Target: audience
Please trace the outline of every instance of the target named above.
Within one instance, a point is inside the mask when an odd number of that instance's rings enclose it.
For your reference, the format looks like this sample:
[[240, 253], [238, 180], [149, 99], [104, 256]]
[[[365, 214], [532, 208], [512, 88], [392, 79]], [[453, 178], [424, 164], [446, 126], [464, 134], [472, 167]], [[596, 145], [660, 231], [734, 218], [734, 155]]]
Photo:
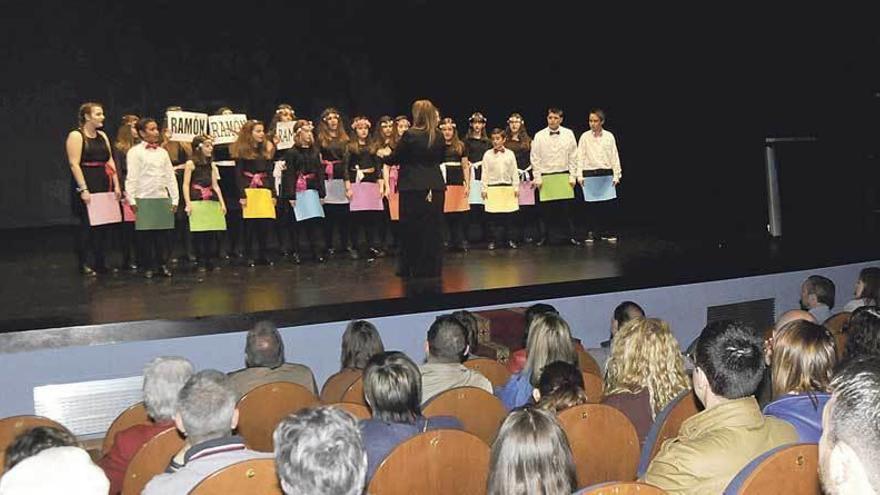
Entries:
[[795, 309], [783, 313], [775, 323], [770, 336], [766, 339], [764, 343], [765, 363], [766, 365], [761, 383], [759, 385], [756, 395], [759, 405], [763, 408], [773, 400], [772, 379], [772, 355], [775, 337], [786, 324], [796, 321], [807, 321], [813, 323], [818, 323], [811, 313], [800, 309]]
[[801, 287], [801, 294], [800, 305], [801, 309], [807, 311], [821, 324], [831, 316], [831, 311], [835, 303], [835, 285], [831, 280], [825, 277], [817, 275], [812, 275], [805, 280]]
[[553, 412], [532, 408], [524, 408], [513, 412], [506, 417], [492, 446], [487, 491], [487, 495], [528, 495], [532, 494], [553, 495], [570, 495], [577, 487], [576, 472], [570, 447], [565, 433], [557, 422]]
[[871, 494], [880, 494], [880, 357], [871, 357], [851, 361], [844, 365], [831, 382], [832, 396], [826, 407], [823, 419], [823, 432], [819, 445], [819, 470], [824, 490], [828, 495]]
[[367, 483], [371, 479], [377, 468], [389, 453], [399, 444], [411, 437], [428, 430], [449, 428], [461, 429], [461, 423], [455, 418], [442, 416], [426, 418], [421, 413], [421, 377], [419, 369], [411, 359], [401, 352], [385, 352], [372, 357], [364, 372], [364, 397], [372, 412], [372, 418], [360, 421], [360, 429], [367, 455]]
[[450, 314], [463, 325], [467, 333], [467, 341], [469, 349], [469, 353], [464, 360], [480, 357], [476, 352], [479, 346], [479, 323], [477, 317], [472, 312], [465, 310], [458, 310]]
[[623, 325], [614, 337], [606, 369], [603, 404], [612, 406], [628, 417], [635, 427], [641, 444], [643, 445], [657, 414], [679, 395], [691, 387], [684, 368], [684, 362], [679, 344], [670, 330], [668, 324], [658, 319], [635, 318]]
[[260, 321], [248, 333], [246, 338], [245, 355], [246, 368], [229, 373], [230, 385], [236, 393], [239, 398], [257, 386], [274, 382], [289, 382], [299, 384], [317, 395], [317, 387], [312, 371], [304, 365], [285, 362], [284, 342], [274, 323], [267, 321]]
[[721, 321], [708, 324], [698, 339], [695, 352], [694, 391], [706, 409], [687, 419], [681, 426], [679, 436], [665, 442], [649, 466], [644, 480], [672, 494], [693, 494], [720, 493], [735, 475], [754, 458], [775, 447], [797, 441], [798, 437], [794, 427], [779, 419], [763, 416], [753, 395], [762, 377], [765, 364], [762, 349], [762, 340], [755, 330], [739, 322]]
[[[52, 495], [65, 494], [88, 495], [107, 495], [110, 483], [100, 468], [93, 463], [88, 453], [76, 445], [76, 441], [68, 433], [52, 428], [34, 428], [19, 436], [7, 450], [7, 464], [10, 468], [0, 479], [0, 495]], [[11, 456], [14, 460], [10, 463]]]
[[604, 369], [609, 358], [612, 340], [621, 327], [631, 320], [638, 318], [645, 318], [644, 310], [636, 303], [631, 301], [624, 301], [614, 309], [611, 320], [609, 339], [600, 343], [600, 347], [596, 348], [591, 348], [587, 350], [599, 365]]
[[421, 400], [423, 404], [441, 392], [457, 387], [468, 386], [480, 388], [492, 394], [493, 390], [491, 382], [479, 372], [468, 368], [461, 364], [464, 359], [468, 354], [469, 348], [467, 341], [467, 330], [457, 319], [450, 315], [444, 315], [436, 318], [428, 330], [425, 348], [427, 362], [419, 367], [422, 379], [422, 391]]
[[847, 360], [873, 356], [880, 357], [880, 307], [876, 306], [864, 306], [857, 309], [852, 313], [846, 332], [847, 337], [845, 357]]
[[843, 311], [850, 313], [863, 306], [875, 306], [880, 305], [880, 268], [876, 267], [868, 267], [861, 270], [855, 285], [854, 294], [855, 299], [851, 300], [844, 306]]
[[537, 387], [533, 391], [533, 397], [537, 407], [551, 412], [555, 414], [571, 407], [587, 403], [588, 399], [585, 393], [583, 375], [578, 367], [567, 362], [557, 361], [545, 366]]
[[275, 429], [274, 437], [276, 468], [285, 495], [359, 495], [363, 492], [367, 465], [367, 457], [356, 419], [343, 410], [328, 406], [305, 409], [283, 420]]
[[193, 374], [193, 365], [183, 357], [159, 357], [148, 363], [144, 368], [143, 389], [144, 404], [151, 422], [147, 424], [135, 425], [117, 433], [111, 448], [98, 463], [110, 481], [110, 495], [121, 494], [126, 469], [132, 459], [141, 447], [151, 439], [166, 429], [174, 427], [174, 419], [180, 390]]
[[516, 374], [521, 372], [525, 366], [528, 358], [527, 343], [532, 322], [537, 316], [545, 314], [551, 314], [560, 315], [555, 307], [549, 304], [541, 303], [536, 303], [527, 308], [524, 315], [525, 321], [525, 329], [522, 342], [523, 348], [517, 350], [511, 353], [508, 360], [508, 371], [512, 374]]
[[496, 390], [496, 394], [505, 406], [509, 410], [525, 405], [532, 399], [532, 393], [535, 386], [539, 383], [544, 366], [555, 361], [564, 361], [576, 366], [578, 362], [576, 351], [572, 341], [569, 326], [562, 317], [555, 313], [545, 313], [537, 316], [532, 320], [529, 329], [529, 336], [526, 348], [528, 356], [526, 364], [522, 371], [511, 376], [508, 382]]
[[228, 380], [221, 372], [214, 370], [204, 370], [193, 375], [186, 383], [179, 393], [175, 423], [180, 432], [186, 436], [186, 444], [180, 455], [176, 456], [167, 472], [153, 478], [142, 491], [146, 495], [167, 495], [186, 494], [207, 476], [229, 465], [250, 459], [271, 457], [271, 453], [261, 453], [247, 449], [242, 438], [231, 435], [238, 422], [237, 397]]
[[822, 432], [821, 418], [823, 410], [830, 397], [828, 390], [836, 360], [835, 340], [826, 327], [807, 321], [799, 320], [790, 323], [783, 327], [776, 337], [772, 359], [772, 387], [774, 400], [764, 408], [764, 414], [782, 419], [793, 425], [796, 429], [801, 442], [817, 443]]
[[373, 324], [363, 320], [358, 320], [350, 322], [344, 332], [342, 337], [341, 354], [341, 369], [346, 369], [363, 370], [371, 357], [384, 352], [384, 346], [380, 336], [376, 328]]

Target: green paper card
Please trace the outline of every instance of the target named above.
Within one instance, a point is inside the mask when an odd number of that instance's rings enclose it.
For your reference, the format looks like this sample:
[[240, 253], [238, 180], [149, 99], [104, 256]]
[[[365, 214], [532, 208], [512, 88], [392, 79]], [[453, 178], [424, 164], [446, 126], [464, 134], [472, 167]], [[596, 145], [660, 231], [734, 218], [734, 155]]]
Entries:
[[189, 219], [189, 223], [191, 232], [222, 231], [226, 231], [226, 221], [219, 201], [208, 200], [192, 201], [191, 211]]
[[574, 191], [569, 182], [569, 173], [560, 173], [542, 176], [542, 183], [539, 194], [541, 202], [570, 199], [574, 199]]
[[137, 210], [137, 215], [135, 223], [135, 227], [137, 231], [150, 230], [165, 230], [174, 228], [174, 216], [171, 209], [171, 198], [138, 198], [136, 202]]

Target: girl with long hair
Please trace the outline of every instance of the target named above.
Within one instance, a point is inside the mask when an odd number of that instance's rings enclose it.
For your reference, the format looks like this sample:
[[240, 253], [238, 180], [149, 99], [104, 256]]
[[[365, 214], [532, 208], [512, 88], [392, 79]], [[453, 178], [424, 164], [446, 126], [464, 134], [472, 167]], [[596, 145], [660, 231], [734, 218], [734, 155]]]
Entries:
[[566, 409], [587, 403], [588, 399], [584, 389], [584, 377], [579, 367], [573, 364], [561, 361], [556, 361], [545, 366], [537, 387], [533, 391], [534, 399], [537, 407], [557, 414]]
[[439, 112], [430, 100], [418, 100], [412, 104], [413, 126], [405, 132], [394, 150], [387, 148], [379, 151], [379, 156], [387, 163], [399, 163], [400, 216], [401, 226], [401, 251], [399, 275], [403, 277], [435, 277], [440, 275], [442, 262], [442, 215], [445, 198], [445, 185], [440, 168], [446, 146], [438, 129]]
[[469, 126], [464, 142], [467, 165], [470, 171], [469, 198], [470, 206], [466, 231], [473, 225], [479, 225], [479, 242], [483, 242], [486, 238], [488, 231], [484, 206], [484, 200], [482, 196], [482, 159], [486, 152], [492, 148], [492, 144], [486, 132], [486, 126], [487, 120], [481, 112], [475, 112], [468, 118]]
[[[289, 203], [285, 201], [279, 201], [276, 207], [275, 235], [278, 241], [279, 256], [286, 258], [297, 265], [300, 261], [298, 254], [296, 224], [294, 216]], [[287, 150], [278, 149], [280, 138], [277, 131], [278, 124], [284, 122], [292, 122], [296, 120], [295, 112], [290, 104], [282, 103], [277, 106], [269, 125], [269, 135], [275, 148], [273, 175], [275, 181], [276, 193], [280, 195], [280, 190], [285, 164], [284, 156]]]
[[[311, 122], [301, 119], [294, 125], [294, 146], [284, 154], [285, 166], [282, 178], [282, 192], [283, 198], [293, 210], [290, 214], [296, 219], [296, 225], [291, 232], [292, 237], [292, 246], [296, 249], [299, 245], [299, 235], [304, 234], [314, 260], [320, 263], [325, 261], [324, 252], [321, 247], [322, 229], [324, 220], [323, 201], [326, 192], [325, 185], [325, 170], [314, 142], [313, 126]], [[298, 252], [294, 251], [290, 256], [297, 262], [300, 258]], [[296, 210], [299, 203], [299, 214]]]
[[[230, 144], [214, 144], [214, 162], [219, 173], [219, 183], [226, 207], [226, 217], [227, 229], [223, 235], [224, 253], [220, 256], [225, 259], [241, 258], [242, 254], [243, 228], [242, 210], [240, 205], [237, 173], [235, 162], [230, 153]], [[216, 110], [215, 115], [230, 115], [234, 113], [230, 107], [222, 107]]]
[[[186, 163], [183, 182], [184, 188], [185, 211], [190, 218], [190, 227], [193, 233], [198, 270], [202, 272], [219, 268], [216, 263], [219, 256], [219, 233], [226, 229], [225, 221], [226, 207], [218, 181], [219, 174], [212, 161], [214, 148], [212, 139], [205, 134], [194, 138], [192, 145], [194, 152], [192, 160]], [[223, 222], [217, 222], [201, 227], [200, 217], [219, 219]]]
[[441, 166], [446, 184], [446, 192], [444, 208], [444, 215], [449, 233], [449, 245], [452, 250], [466, 252], [468, 247], [465, 232], [466, 215], [469, 208], [469, 176], [470, 172], [464, 152], [465, 148], [456, 131], [456, 125], [453, 119], [445, 116], [440, 122], [440, 128], [445, 144], [445, 153]]
[[[263, 122], [256, 120], [248, 120], [242, 127], [236, 140], [230, 147], [231, 156], [235, 159], [237, 172], [237, 181], [240, 193], [239, 200], [243, 208], [245, 243], [245, 254], [248, 258], [247, 265], [253, 267], [257, 262], [270, 266], [274, 265], [267, 254], [268, 237], [275, 219], [274, 207], [277, 201], [274, 185], [273, 168], [274, 145], [266, 136]], [[252, 204], [253, 217], [249, 219], [248, 200], [248, 190], [253, 190], [252, 197], [254, 202], [263, 202], [260, 198], [271, 197], [271, 212], [263, 211], [262, 205]], [[256, 258], [254, 257], [253, 246], [255, 242], [257, 246]], [[261, 190], [268, 190], [268, 194], [257, 192]]]
[[126, 153], [134, 146], [139, 143], [140, 139], [136, 127], [138, 115], [126, 114], [122, 118], [117, 134], [113, 149], [118, 178], [122, 193], [123, 212], [127, 213], [123, 217], [123, 222], [120, 226], [120, 245], [122, 252], [122, 267], [135, 274], [138, 269], [138, 259], [136, 249], [136, 245], [134, 221], [134, 215], [126, 198], [124, 186], [127, 173]]
[[81, 105], [78, 112], [78, 127], [68, 133], [65, 146], [68, 162], [74, 182], [77, 198], [73, 201], [74, 209], [80, 219], [80, 227], [77, 238], [77, 253], [79, 269], [83, 275], [92, 276], [107, 270], [105, 257], [111, 225], [91, 226], [88, 213], [88, 207], [91, 201], [91, 194], [110, 192], [115, 193], [117, 200], [121, 198], [121, 190], [109, 138], [102, 129], [105, 118], [102, 104], [94, 102], [86, 102]]
[[854, 294], [855, 298], [846, 304], [843, 310], [845, 312], [853, 312], [858, 308], [864, 306], [873, 306], [880, 305], [880, 268], [876, 267], [865, 267], [860, 272], [855, 287]]
[[825, 327], [808, 321], [797, 320], [783, 326], [774, 338], [771, 366], [773, 401], [765, 406], [764, 414], [782, 419], [792, 424], [797, 431], [801, 442], [817, 443], [822, 433], [822, 416], [825, 405], [830, 398], [830, 383], [837, 360], [834, 336]]
[[504, 421], [492, 446], [487, 491], [487, 495], [569, 495], [577, 489], [576, 471], [572, 453], [566, 434], [557, 421], [554, 412], [533, 408], [524, 408], [511, 413]]
[[[392, 223], [389, 201], [389, 178], [390, 168], [387, 164], [382, 163], [381, 172], [383, 181], [381, 191], [385, 213], [381, 222], [379, 236], [384, 249], [390, 250], [394, 243], [394, 232], [391, 230], [396, 230], [396, 224]], [[393, 147], [397, 137], [393, 118], [388, 115], [382, 115], [378, 119], [371, 138], [371, 148], [374, 154], [380, 149], [386, 147]]]
[[334, 234], [338, 231], [341, 249], [347, 249], [350, 258], [355, 259], [359, 257], [356, 251], [350, 245], [350, 220], [349, 201], [345, 193], [344, 181], [345, 173], [345, 156], [350, 139], [344, 128], [340, 112], [336, 109], [331, 107], [324, 110], [321, 115], [321, 119], [318, 125], [318, 147], [325, 170], [326, 189], [327, 193], [324, 204], [324, 209], [326, 216], [324, 224], [324, 239], [328, 256], [334, 255], [336, 251], [333, 246]]
[[[174, 105], [166, 108], [166, 117], [163, 122], [162, 134], [163, 138], [162, 146], [168, 153], [172, 163], [178, 185], [178, 197], [183, 199], [183, 177], [187, 162], [192, 158], [193, 152], [190, 142], [171, 141], [171, 131], [167, 117], [167, 112], [182, 111], [182, 107]], [[183, 208], [178, 208], [175, 215], [175, 226], [172, 239], [169, 245], [169, 263], [174, 264], [181, 261], [193, 262], [192, 239], [188, 224], [188, 217]], [[175, 244], [178, 240], [182, 244], [184, 255], [175, 258]]]
[[349, 143], [345, 158], [345, 176], [344, 183], [347, 197], [350, 201], [351, 227], [351, 244], [355, 252], [360, 252], [360, 235], [363, 230], [365, 245], [363, 254], [371, 260], [384, 256], [379, 237], [379, 229], [384, 213], [384, 206], [382, 202], [382, 190], [384, 186], [381, 161], [376, 154], [378, 150], [373, 147], [369, 139], [371, 123], [365, 116], [357, 116], [351, 121], [355, 136]]
[[385, 352], [383, 342], [376, 328], [372, 323], [362, 320], [349, 322], [342, 337], [340, 362], [341, 361], [341, 370], [350, 369], [364, 370], [369, 360], [374, 356]]
[[537, 236], [537, 216], [535, 204], [535, 190], [533, 182], [532, 168], [530, 163], [531, 139], [528, 133], [525, 121], [521, 114], [512, 112], [507, 121], [507, 126], [505, 130], [505, 147], [514, 152], [520, 176], [520, 190], [518, 199], [520, 207], [517, 216], [520, 233], [520, 241], [527, 243], [532, 243], [534, 238], [529, 232], [529, 228], [534, 228]]
[[603, 403], [619, 410], [629, 418], [635, 427], [642, 445], [657, 414], [682, 392], [691, 387], [684, 369], [684, 360], [678, 343], [666, 322], [653, 318], [637, 318], [627, 323], [617, 331], [612, 341], [610, 356], [606, 366], [605, 382]]
[[[390, 231], [392, 239], [390, 248], [392, 252], [396, 252], [399, 247], [400, 234], [399, 215], [399, 204], [400, 196], [398, 187], [399, 177], [399, 164], [391, 164], [386, 161], [383, 165], [383, 176], [386, 184], [385, 191], [385, 195], [387, 202], [388, 216], [390, 224]], [[385, 139], [385, 148], [394, 149], [403, 135], [411, 126], [409, 118], [404, 115], [398, 115], [393, 120], [392, 126], [393, 130], [388, 138]]]

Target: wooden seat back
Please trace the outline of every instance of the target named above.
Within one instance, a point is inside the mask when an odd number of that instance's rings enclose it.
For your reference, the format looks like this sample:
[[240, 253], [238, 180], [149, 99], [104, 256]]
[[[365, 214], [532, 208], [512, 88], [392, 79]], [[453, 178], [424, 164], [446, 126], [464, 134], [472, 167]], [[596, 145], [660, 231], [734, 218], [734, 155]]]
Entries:
[[213, 473], [196, 485], [188, 494], [192, 495], [250, 494], [269, 495], [283, 495], [277, 475], [273, 457], [264, 459], [253, 459], [235, 463]]
[[372, 417], [372, 413], [369, 407], [361, 404], [350, 403], [346, 402], [337, 402], [330, 405], [344, 410], [348, 412], [353, 415], [356, 419], [361, 420], [368, 419]]
[[363, 370], [346, 368], [329, 377], [325, 382], [320, 393], [320, 398], [323, 403], [327, 404], [341, 402], [344, 394], [352, 384], [363, 374]]
[[498, 398], [482, 389], [474, 387], [457, 387], [443, 392], [431, 398], [422, 408], [423, 415], [427, 417], [442, 416], [453, 416], [461, 422], [465, 431], [472, 433], [481, 439], [489, 446], [493, 443], [507, 412], [503, 404]]
[[610, 481], [630, 481], [635, 479], [639, 460], [639, 441], [635, 428], [625, 415], [613, 407], [600, 404], [585, 404], [567, 409], [558, 414], [559, 422], [566, 434], [573, 454], [577, 470], [578, 486], [583, 487]]
[[818, 444], [800, 443], [781, 446], [760, 456], [748, 464], [730, 483], [724, 491], [724, 495], [739, 495], [773, 493], [795, 493], [801, 495], [822, 495], [818, 471]]
[[4, 472], [6, 450], [13, 441], [20, 435], [33, 428], [42, 426], [58, 428], [69, 433], [66, 427], [55, 421], [45, 417], [32, 415], [21, 415], [0, 419], [0, 473]]
[[102, 452], [105, 454], [110, 451], [114, 443], [116, 434], [133, 426], [144, 424], [150, 424], [151, 420], [146, 410], [144, 402], [139, 402], [132, 405], [118, 415], [109, 428], [106, 433], [102, 443]]
[[312, 392], [301, 385], [289, 382], [274, 382], [261, 385], [246, 393], [238, 402], [239, 417], [238, 432], [245, 440], [249, 448], [264, 452], [273, 452], [272, 436], [275, 428], [282, 419], [289, 415], [307, 407], [319, 405], [320, 401]]
[[650, 462], [656, 455], [665, 441], [678, 436], [682, 423], [689, 418], [702, 410], [702, 406], [692, 390], [686, 390], [672, 401], [661, 411], [657, 415], [644, 444], [640, 458], [638, 473], [640, 477], [645, 473]]
[[603, 483], [582, 489], [575, 493], [575, 495], [665, 495], [667, 492], [655, 486], [645, 483], [632, 481], [634, 482], [613, 482]]
[[507, 383], [511, 375], [506, 366], [493, 359], [485, 358], [475, 358], [467, 360], [462, 364], [466, 367], [478, 371], [488, 379], [492, 383], [493, 387], [499, 387]]
[[604, 394], [604, 382], [601, 377], [591, 372], [582, 371], [584, 382], [584, 389], [589, 403], [600, 403]]
[[184, 439], [173, 425], [152, 438], [139, 449], [128, 465], [123, 483], [122, 495], [140, 495], [147, 484], [153, 477], [165, 471], [174, 455], [184, 447]]
[[364, 396], [364, 390], [363, 377], [360, 376], [347, 388], [340, 401], [341, 402], [346, 402], [367, 405]]
[[578, 346], [576, 350], [578, 358], [578, 362], [579, 368], [583, 371], [592, 373], [597, 376], [603, 376], [603, 372], [601, 367], [591, 355], [583, 349]]

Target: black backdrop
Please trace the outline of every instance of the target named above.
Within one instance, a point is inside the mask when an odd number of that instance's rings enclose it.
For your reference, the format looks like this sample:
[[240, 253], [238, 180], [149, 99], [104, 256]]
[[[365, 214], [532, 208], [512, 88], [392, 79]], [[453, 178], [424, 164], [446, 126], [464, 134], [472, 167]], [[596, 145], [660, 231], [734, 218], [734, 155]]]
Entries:
[[502, 126], [512, 110], [524, 114], [531, 134], [543, 127], [544, 110], [551, 104], [566, 111], [566, 122], [578, 135], [585, 130], [589, 108], [603, 106], [609, 118], [606, 127], [617, 135], [625, 174], [621, 191], [627, 224], [641, 230], [727, 237], [763, 232], [766, 222], [762, 138], [768, 135], [815, 135], [821, 142], [808, 150], [782, 153], [784, 189], [788, 225], [844, 225], [865, 210], [864, 189], [877, 173], [868, 158], [877, 148], [878, 35], [865, 12], [724, 9], [684, 10], [665, 5], [648, 10], [632, 5], [616, 11], [597, 10], [593, 2], [491, 2], [365, 1], [287, 2], [255, 0], [230, 5], [158, 1], [148, 3], [108, 2], [33, 2], [5, 12], [0, 26], [5, 74], [0, 80], [0, 106], [3, 179], [0, 189], [0, 228], [70, 223], [70, 180], [63, 152], [64, 135], [74, 125], [77, 106], [88, 99], [104, 102], [111, 136], [123, 112], [157, 116], [168, 104], [209, 113], [223, 104], [267, 120], [277, 102], [290, 102], [301, 116], [315, 118], [324, 106], [338, 106], [347, 116], [407, 113], [413, 99], [427, 96], [464, 128], [467, 115], [478, 109], [488, 116], [490, 126]]

